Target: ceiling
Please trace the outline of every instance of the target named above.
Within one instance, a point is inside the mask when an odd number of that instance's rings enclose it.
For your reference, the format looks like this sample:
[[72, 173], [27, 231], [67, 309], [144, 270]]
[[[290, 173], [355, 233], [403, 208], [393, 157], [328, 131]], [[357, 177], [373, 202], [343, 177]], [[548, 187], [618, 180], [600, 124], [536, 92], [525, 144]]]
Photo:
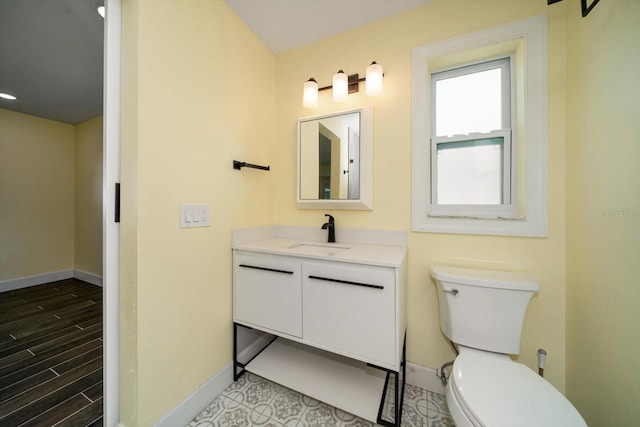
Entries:
[[[103, 20], [96, 12], [97, 6], [102, 4], [104, 0], [0, 0], [0, 91], [14, 95], [19, 99], [11, 101], [0, 98], [0, 107], [36, 116], [71, 124], [76, 124], [102, 114], [103, 54]], [[423, 4], [430, 0], [224, 0], [274, 54], [280, 53], [348, 30], [356, 27]]]
[[267, 46], [275, 54], [277, 54], [319, 40], [329, 37], [376, 20], [425, 4], [428, 0], [224, 0]]
[[14, 95], [19, 99], [12, 101], [0, 99], [0, 107], [66, 123], [75, 124], [102, 114], [103, 48], [103, 20], [95, 9], [102, 0], [0, 0], [0, 91]]

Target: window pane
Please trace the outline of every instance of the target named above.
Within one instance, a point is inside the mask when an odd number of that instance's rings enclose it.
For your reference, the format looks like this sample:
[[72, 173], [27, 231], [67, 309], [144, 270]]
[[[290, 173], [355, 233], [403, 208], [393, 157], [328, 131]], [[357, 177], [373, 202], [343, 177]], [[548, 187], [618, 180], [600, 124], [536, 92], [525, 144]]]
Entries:
[[498, 205], [502, 204], [503, 182], [502, 168], [503, 163], [504, 141], [503, 137], [485, 139], [438, 143], [436, 147], [437, 153], [437, 198], [434, 202], [440, 205]]
[[458, 134], [483, 133], [502, 128], [502, 111], [501, 104], [502, 98], [501, 89], [502, 85], [501, 76], [501, 67], [488, 70], [437, 80], [435, 86], [436, 136], [444, 136]]

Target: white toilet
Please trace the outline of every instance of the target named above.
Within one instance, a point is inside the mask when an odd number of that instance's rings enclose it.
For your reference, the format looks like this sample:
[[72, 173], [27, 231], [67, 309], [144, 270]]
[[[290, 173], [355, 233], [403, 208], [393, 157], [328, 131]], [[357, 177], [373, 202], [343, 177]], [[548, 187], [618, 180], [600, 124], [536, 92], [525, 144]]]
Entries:
[[446, 390], [446, 397], [450, 412], [458, 427], [477, 426], [495, 427], [556, 426], [560, 427], [587, 426], [581, 416], [568, 400], [548, 382], [524, 365], [512, 361], [508, 355], [520, 353], [520, 341], [525, 311], [532, 296], [540, 288], [539, 284], [513, 273], [440, 266], [432, 266], [431, 273], [437, 282], [441, 331], [458, 347], [459, 353], [454, 362]]

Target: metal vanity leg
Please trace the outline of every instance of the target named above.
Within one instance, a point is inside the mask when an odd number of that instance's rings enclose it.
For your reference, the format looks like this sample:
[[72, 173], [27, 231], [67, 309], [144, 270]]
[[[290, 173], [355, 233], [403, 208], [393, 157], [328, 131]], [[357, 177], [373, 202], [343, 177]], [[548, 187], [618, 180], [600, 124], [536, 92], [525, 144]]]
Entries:
[[401, 426], [398, 420], [400, 419], [401, 409], [400, 405], [398, 405], [399, 399], [400, 390], [399, 379], [399, 375], [398, 371], [393, 373], [394, 379], [394, 422], [390, 425], [397, 427]]
[[403, 347], [400, 371], [394, 374], [396, 378], [395, 397], [395, 417], [394, 422], [396, 427], [400, 427], [402, 418], [403, 407], [406, 378], [406, 331], [405, 336], [403, 342]]
[[[244, 374], [245, 370], [243, 364], [239, 363], [237, 359], [238, 353], [237, 332], [238, 326], [234, 321], [233, 326], [233, 367], [234, 381], [236, 381]], [[238, 368], [242, 369], [238, 372]]]
[[[379, 367], [376, 368], [384, 370], [387, 372], [378, 414], [378, 424], [388, 427], [400, 427], [401, 423], [403, 409], [406, 373], [406, 332], [405, 335], [403, 345], [401, 364], [399, 372], [393, 371]], [[393, 392], [394, 401], [394, 418], [393, 422], [388, 421], [383, 418], [384, 407], [387, 397], [387, 391], [393, 375], [394, 393]], [[369, 366], [376, 367], [373, 365], [369, 364]]]
[[[400, 402], [399, 406], [396, 406], [396, 416], [395, 423], [396, 421], [396, 426], [400, 427], [401, 423], [403, 407], [405, 390], [406, 378], [406, 331], [403, 343], [403, 348], [401, 364], [401, 368], [402, 376], [401, 374], [402, 381], [402, 385], [399, 402]], [[396, 402], [398, 401], [398, 397], [396, 394]]]

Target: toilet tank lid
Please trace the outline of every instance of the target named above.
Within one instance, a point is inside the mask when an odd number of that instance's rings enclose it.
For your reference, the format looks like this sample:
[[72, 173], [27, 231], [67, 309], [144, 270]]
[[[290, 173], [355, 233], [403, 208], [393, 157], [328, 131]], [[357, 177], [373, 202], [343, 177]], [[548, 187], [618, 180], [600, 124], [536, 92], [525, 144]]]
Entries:
[[466, 268], [461, 267], [441, 266], [431, 266], [431, 275], [436, 279], [440, 281], [470, 285], [474, 286], [516, 290], [529, 291], [539, 291], [540, 285], [538, 282], [520, 273]]

